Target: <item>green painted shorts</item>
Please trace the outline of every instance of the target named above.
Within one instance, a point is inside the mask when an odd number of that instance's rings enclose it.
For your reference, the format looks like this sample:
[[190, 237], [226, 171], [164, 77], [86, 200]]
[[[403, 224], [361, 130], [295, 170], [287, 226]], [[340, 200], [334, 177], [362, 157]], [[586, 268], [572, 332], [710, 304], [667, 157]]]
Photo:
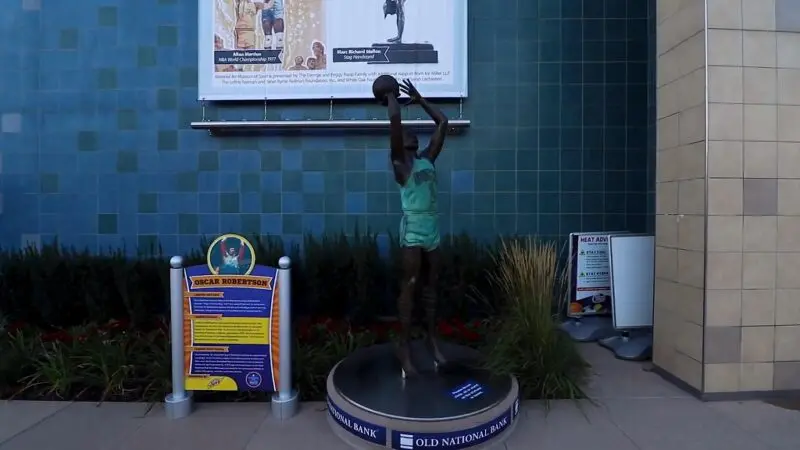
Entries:
[[440, 243], [440, 235], [439, 230], [438, 215], [432, 214], [404, 214], [401, 220], [400, 229], [400, 247], [419, 247], [428, 252], [432, 251], [438, 248]]

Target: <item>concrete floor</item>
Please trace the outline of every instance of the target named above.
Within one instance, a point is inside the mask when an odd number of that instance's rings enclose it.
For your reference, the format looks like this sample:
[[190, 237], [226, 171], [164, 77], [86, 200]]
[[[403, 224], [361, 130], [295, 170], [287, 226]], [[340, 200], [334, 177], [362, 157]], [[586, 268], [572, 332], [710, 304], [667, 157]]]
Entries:
[[[642, 370], [641, 364], [615, 360], [609, 352], [593, 344], [584, 344], [581, 349], [593, 366], [594, 377], [588, 389], [594, 401], [577, 403], [569, 401], [553, 402], [548, 412], [540, 402], [524, 402], [516, 429], [503, 448], [510, 450], [579, 450], [583, 448], [594, 450], [796, 450], [800, 447], [800, 413], [761, 402], [738, 402], [704, 403], [697, 401], [653, 374]], [[347, 450], [328, 428], [324, 403], [305, 403], [299, 416], [283, 424], [270, 418], [268, 404], [201, 404], [190, 418], [174, 422], [166, 420], [159, 405], [149, 410], [142, 404], [107, 404], [40, 402], [0, 402], [0, 450], [168, 450], [217, 450], [222, 449], [275, 450]]]

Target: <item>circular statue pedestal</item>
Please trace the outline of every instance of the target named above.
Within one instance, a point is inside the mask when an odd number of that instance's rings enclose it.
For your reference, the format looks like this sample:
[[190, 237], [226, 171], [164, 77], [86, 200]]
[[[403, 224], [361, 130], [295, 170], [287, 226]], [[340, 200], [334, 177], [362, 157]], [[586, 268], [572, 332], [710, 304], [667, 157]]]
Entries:
[[400, 450], [435, 449], [489, 449], [501, 443], [513, 430], [519, 406], [517, 381], [511, 377], [497, 377], [476, 366], [477, 353], [468, 347], [441, 343], [440, 349], [449, 362], [445, 367], [435, 368], [433, 358], [423, 342], [413, 342], [412, 347], [413, 362], [420, 373], [416, 376], [404, 378], [392, 344], [378, 345], [356, 351], [334, 367], [327, 379], [329, 422], [335, 433], [354, 448], [361, 449], [390, 448]]

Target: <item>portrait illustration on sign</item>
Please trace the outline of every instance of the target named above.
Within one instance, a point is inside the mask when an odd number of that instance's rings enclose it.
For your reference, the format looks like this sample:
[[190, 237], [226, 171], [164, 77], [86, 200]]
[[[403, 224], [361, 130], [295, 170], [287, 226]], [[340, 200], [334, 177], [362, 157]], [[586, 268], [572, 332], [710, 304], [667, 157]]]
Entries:
[[252, 271], [255, 265], [255, 256], [253, 246], [244, 237], [233, 234], [226, 234], [215, 239], [209, 247], [207, 254], [207, 263], [210, 272], [215, 275], [249, 275]]

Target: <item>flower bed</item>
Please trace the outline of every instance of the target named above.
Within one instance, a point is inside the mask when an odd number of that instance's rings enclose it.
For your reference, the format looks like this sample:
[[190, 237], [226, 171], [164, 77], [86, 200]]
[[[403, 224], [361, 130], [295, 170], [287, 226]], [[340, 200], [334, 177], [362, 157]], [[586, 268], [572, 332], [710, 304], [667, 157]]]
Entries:
[[[170, 388], [170, 354], [168, 329], [164, 322], [158, 320], [148, 329], [132, 329], [129, 323], [115, 320], [99, 326], [87, 326], [61, 330], [43, 331], [17, 323], [6, 326], [0, 337], [0, 398], [51, 400], [116, 401], [161, 401]], [[399, 331], [398, 322], [381, 322], [368, 326], [354, 326], [343, 320], [322, 318], [299, 320], [295, 327], [295, 383], [305, 400], [323, 400], [325, 396], [325, 379], [335, 364], [358, 348], [392, 340]], [[478, 320], [467, 323], [457, 320], [439, 321], [438, 330], [443, 339], [475, 347], [484, 344], [486, 323]], [[199, 400], [266, 400], [266, 395], [253, 393], [215, 393], [199, 393]]]
[[[118, 401], [161, 401], [171, 387], [169, 334], [163, 317], [168, 314], [169, 274], [165, 256], [150, 252], [139, 258], [128, 258], [122, 250], [96, 255], [50, 244], [41, 250], [0, 250], [0, 398]], [[533, 239], [507, 239], [489, 247], [462, 236], [443, 238], [441, 248], [443, 267], [438, 288], [441, 339], [481, 349], [487, 368], [497, 373], [517, 376], [525, 398], [579, 398], [587, 368], [572, 342], [558, 332], [554, 320], [565, 285], [555, 245]], [[265, 237], [253, 239], [257, 261], [268, 262], [288, 254], [292, 259], [293, 312], [299, 316], [324, 318], [296, 320], [293, 358], [295, 383], [305, 400], [324, 400], [326, 376], [334, 365], [358, 348], [392, 340], [399, 330], [398, 323], [381, 319], [394, 314], [400, 258], [396, 244], [382, 249], [376, 234], [307, 237], [302, 247], [285, 248], [280, 239]], [[198, 400], [266, 400], [266, 394], [199, 393]], [[186, 257], [188, 265], [203, 264], [204, 247]]]

